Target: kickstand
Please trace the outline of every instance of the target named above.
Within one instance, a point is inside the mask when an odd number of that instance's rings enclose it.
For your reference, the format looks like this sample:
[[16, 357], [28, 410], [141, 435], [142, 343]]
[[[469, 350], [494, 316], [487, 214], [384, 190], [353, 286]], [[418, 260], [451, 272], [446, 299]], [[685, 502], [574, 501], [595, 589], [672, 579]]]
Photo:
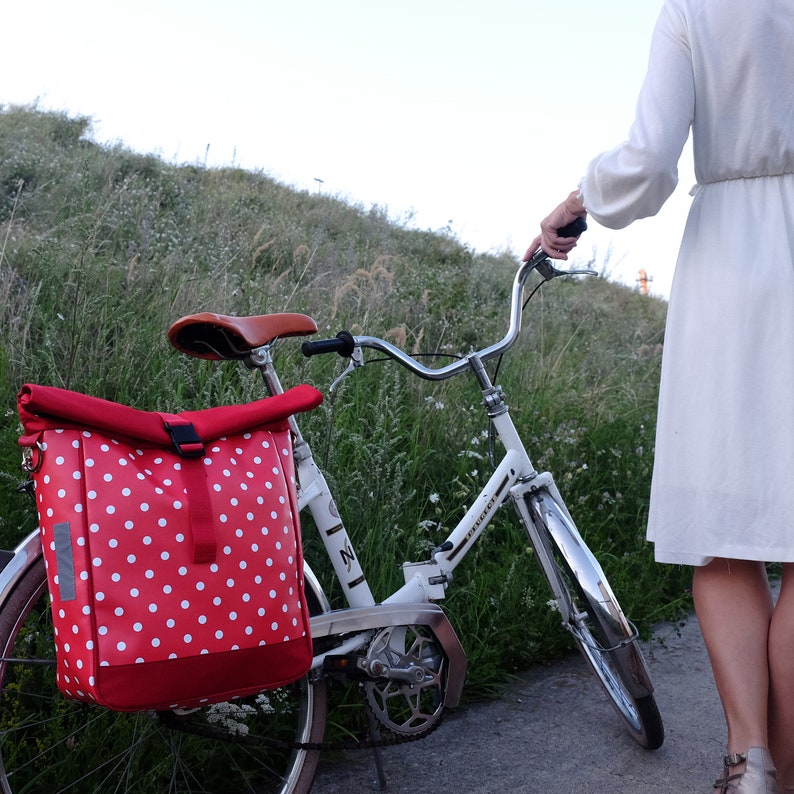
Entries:
[[[387, 782], [383, 762], [381, 747], [376, 745], [372, 747], [376, 773], [376, 777], [371, 784], [371, 788], [376, 791], [381, 791], [387, 789]], [[366, 709], [369, 725], [369, 731], [370, 737], [375, 743], [380, 737], [377, 722], [375, 717], [368, 708]]]

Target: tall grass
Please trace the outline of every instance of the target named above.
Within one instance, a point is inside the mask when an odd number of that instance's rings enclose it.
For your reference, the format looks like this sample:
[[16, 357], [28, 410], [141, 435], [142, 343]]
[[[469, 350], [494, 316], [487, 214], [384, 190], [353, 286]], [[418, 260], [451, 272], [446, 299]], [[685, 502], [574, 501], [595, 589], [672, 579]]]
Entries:
[[[313, 316], [329, 336], [343, 328], [390, 338], [409, 351], [453, 356], [499, 338], [505, 330], [507, 299], [516, 262], [512, 256], [478, 255], [446, 233], [410, 230], [390, 222], [385, 212], [286, 188], [261, 173], [170, 164], [117, 147], [99, 147], [90, 140], [90, 120], [23, 108], [5, 108], [0, 114], [0, 379], [3, 403], [0, 439], [0, 540], [11, 547], [36, 524], [28, 502], [12, 488], [19, 479], [15, 393], [25, 380], [58, 385], [148, 409], [173, 411], [261, 397], [257, 380], [239, 367], [185, 359], [167, 346], [164, 331], [182, 314], [205, 310], [245, 314], [296, 310]], [[644, 534], [655, 423], [655, 406], [665, 304], [602, 279], [553, 282], [529, 305], [527, 332], [502, 366], [499, 379], [537, 465], [552, 469], [585, 537], [602, 562], [628, 614], [643, 627], [685, 604], [686, 571], [654, 565]], [[442, 384], [420, 382], [393, 366], [372, 363], [327, 394], [342, 362], [336, 357], [305, 361], [289, 339], [279, 349], [281, 373], [288, 384], [307, 380], [327, 392], [325, 404], [301, 422], [319, 460], [324, 464], [377, 596], [384, 596], [400, 582], [399, 565], [407, 558], [423, 558], [457, 521], [489, 472], [477, 386], [459, 378]], [[567, 645], [546, 605], [548, 597], [521, 536], [507, 517], [498, 521], [471, 560], [464, 562], [446, 605], [470, 655], [470, 687], [482, 689], [505, 673], [558, 655]]]

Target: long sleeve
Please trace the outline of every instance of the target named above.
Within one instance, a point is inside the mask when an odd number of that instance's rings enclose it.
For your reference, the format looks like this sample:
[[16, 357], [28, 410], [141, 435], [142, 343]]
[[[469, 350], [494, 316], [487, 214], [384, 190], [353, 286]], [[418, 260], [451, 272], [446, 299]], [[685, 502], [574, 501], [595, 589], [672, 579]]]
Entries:
[[635, 220], [656, 214], [676, 187], [678, 180], [678, 162], [693, 122], [695, 97], [692, 59], [686, 39], [685, 19], [667, 4], [658, 20], [651, 46], [648, 70], [638, 100], [635, 118], [627, 140], [615, 148], [596, 157], [589, 165], [581, 184], [582, 196], [588, 211], [596, 221], [609, 228], [623, 228]]

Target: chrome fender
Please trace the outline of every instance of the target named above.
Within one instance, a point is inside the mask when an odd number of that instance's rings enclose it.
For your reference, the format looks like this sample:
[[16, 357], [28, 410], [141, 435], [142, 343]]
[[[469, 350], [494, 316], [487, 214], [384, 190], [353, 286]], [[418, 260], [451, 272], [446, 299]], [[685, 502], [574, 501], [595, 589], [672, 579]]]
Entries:
[[34, 565], [42, 555], [42, 546], [38, 528], [26, 537], [10, 554], [8, 560], [0, 572], [0, 610], [13, 589], [30, 567]]
[[653, 693], [653, 687], [646, 663], [635, 647], [636, 630], [629, 622], [620, 608], [600, 565], [582, 538], [572, 520], [560, 501], [546, 491], [537, 491], [528, 497], [531, 508], [539, 520], [543, 523], [576, 580], [589, 599], [591, 606], [600, 613], [594, 618], [606, 634], [607, 649], [615, 652], [614, 661], [626, 667], [633, 681], [632, 696], [643, 697]]

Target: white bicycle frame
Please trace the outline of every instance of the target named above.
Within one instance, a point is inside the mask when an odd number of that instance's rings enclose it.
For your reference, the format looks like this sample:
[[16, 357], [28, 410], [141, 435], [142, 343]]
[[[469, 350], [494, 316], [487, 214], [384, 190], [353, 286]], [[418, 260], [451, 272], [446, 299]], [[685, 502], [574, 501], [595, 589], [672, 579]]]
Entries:
[[[433, 627], [451, 659], [451, 678], [446, 704], [455, 704], [463, 683], [463, 672], [455, 673], [456, 666], [465, 671], [465, 654], [440, 609], [433, 603], [444, 598], [455, 571], [504, 502], [512, 501], [553, 592], [564, 625], [574, 625], [576, 614], [547, 540], [535, 524], [539, 519], [581, 586], [599, 603], [612, 594], [598, 563], [582, 540], [549, 472], [539, 473], [534, 467], [513, 422], [500, 389], [492, 385], [482, 362], [500, 355], [515, 343], [520, 331], [524, 282], [533, 268], [539, 267], [537, 258], [523, 265], [514, 279], [510, 327], [503, 341], [439, 369], [429, 369], [383, 339], [365, 336], [354, 338], [354, 349], [347, 372], [363, 364], [362, 347], [380, 350], [420, 377], [431, 380], [442, 380], [468, 370], [477, 378], [494, 432], [504, 446], [505, 454], [470, 508], [429, 560], [403, 563], [405, 584], [378, 604], [375, 600], [329, 488], [294, 420], [295, 458], [299, 487], [299, 507], [310, 511], [349, 607], [318, 615], [312, 619], [312, 636], [351, 635], [331, 652], [315, 657], [313, 668], [320, 668], [326, 656], [354, 652], [368, 641], [372, 630], [388, 626], [419, 623]], [[283, 391], [270, 358], [270, 346], [254, 351], [250, 362], [259, 368], [271, 393]], [[623, 613], [603, 616], [618, 626], [617, 637], [634, 634]], [[543, 494], [551, 503], [547, 519], [538, 518]]]
[[[506, 453], [475, 501], [457, 525], [428, 561], [404, 562], [403, 568], [406, 584], [381, 602], [387, 604], [421, 603], [443, 599], [455, 569], [473, 546], [517, 481], [538, 476], [516, 432], [509, 414], [493, 418], [497, 433], [506, 446]], [[301, 461], [296, 447], [296, 462], [300, 485], [299, 506], [309, 508], [350, 607], [368, 607], [376, 604], [351, 542], [323, 476], [310, 457]], [[550, 475], [543, 482], [551, 483]]]

